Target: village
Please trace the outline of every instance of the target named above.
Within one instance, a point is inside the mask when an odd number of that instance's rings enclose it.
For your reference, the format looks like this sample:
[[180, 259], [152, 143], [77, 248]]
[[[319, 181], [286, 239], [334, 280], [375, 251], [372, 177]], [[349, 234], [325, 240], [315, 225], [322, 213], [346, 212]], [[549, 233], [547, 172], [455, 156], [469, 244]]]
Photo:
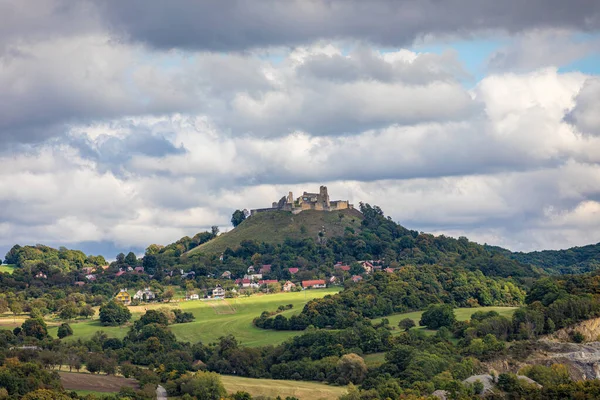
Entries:
[[[229, 271], [224, 271], [220, 276], [217, 283], [212, 288], [186, 290], [185, 295], [175, 301], [216, 300], [258, 293], [269, 294], [283, 292], [294, 292], [306, 290], [324, 289], [328, 287], [342, 286], [347, 278], [354, 283], [360, 282], [366, 276], [378, 271], [393, 273], [395, 269], [389, 268], [383, 268], [383, 260], [368, 260], [354, 263], [361, 273], [355, 274], [350, 274], [352, 267], [341, 262], [337, 262], [334, 266], [334, 273], [326, 279], [294, 279], [303, 270], [297, 267], [285, 268], [291, 279], [282, 280], [270, 279], [272, 274], [272, 265], [268, 264], [257, 266], [249, 266], [243, 276], [232, 281], [234, 275]], [[164, 300], [157, 292], [150, 287], [145, 287], [134, 292], [122, 287], [113, 298], [125, 305], [131, 305], [155, 302]], [[127, 274], [138, 275], [146, 274], [143, 267], [125, 268], [115, 273], [115, 277], [120, 277]], [[189, 280], [195, 278], [195, 271], [185, 272], [179, 269], [179, 278]], [[96, 275], [85, 270], [87, 281], [95, 281]], [[83, 286], [85, 282], [77, 281], [76, 286]], [[167, 273], [173, 276], [174, 271]]]

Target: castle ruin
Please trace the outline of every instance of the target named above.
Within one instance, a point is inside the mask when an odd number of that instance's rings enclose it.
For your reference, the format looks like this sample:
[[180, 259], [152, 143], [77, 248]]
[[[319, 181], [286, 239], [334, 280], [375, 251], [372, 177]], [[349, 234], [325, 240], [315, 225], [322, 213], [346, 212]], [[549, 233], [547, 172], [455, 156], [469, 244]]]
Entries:
[[294, 199], [292, 192], [289, 192], [287, 196], [282, 197], [278, 202], [273, 202], [271, 208], [255, 209], [250, 211], [252, 215], [260, 212], [277, 211], [288, 211], [297, 214], [305, 210], [328, 211], [334, 211], [346, 209], [352, 209], [353, 205], [347, 200], [340, 200], [330, 201], [326, 186], [320, 186], [319, 193], [311, 193], [305, 192], [299, 197]]

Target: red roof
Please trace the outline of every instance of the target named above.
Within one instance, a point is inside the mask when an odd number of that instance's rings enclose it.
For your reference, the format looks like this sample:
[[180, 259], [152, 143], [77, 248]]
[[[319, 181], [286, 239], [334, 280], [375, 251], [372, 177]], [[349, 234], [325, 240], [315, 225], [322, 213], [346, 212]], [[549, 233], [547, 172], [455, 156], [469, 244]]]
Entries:
[[306, 281], [302, 281], [302, 286], [305, 287], [317, 285], [325, 285], [325, 280], [308, 280]]
[[116, 274], [114, 275], [118, 277], [123, 275], [127, 272], [124, 271], [120, 271], [116, 273]]
[[292, 267], [294, 268], [288, 268], [289, 273], [294, 274], [296, 274], [299, 270], [299, 268], [298, 268]]
[[249, 279], [242, 279], [242, 283], [245, 284], [250, 284], [251, 282], [251, 280]]
[[345, 271], [349, 271], [350, 270], [350, 266], [346, 265], [337, 265], [333, 268]]
[[262, 273], [269, 272], [271, 271], [271, 266], [270, 264], [268, 265], [262, 265], [260, 269], [261, 274]]
[[352, 281], [357, 282], [363, 279], [362, 276], [356, 275], [352, 276]]
[[394, 271], [395, 270], [391, 268], [387, 268], [383, 270], [388, 273], [393, 273]]

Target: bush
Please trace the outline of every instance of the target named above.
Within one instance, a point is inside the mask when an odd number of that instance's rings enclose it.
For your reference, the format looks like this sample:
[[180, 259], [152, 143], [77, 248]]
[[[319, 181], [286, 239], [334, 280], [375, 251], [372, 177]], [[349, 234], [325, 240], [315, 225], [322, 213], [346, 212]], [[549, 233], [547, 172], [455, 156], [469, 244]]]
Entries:
[[73, 331], [69, 324], [68, 323], [64, 323], [59, 326], [57, 334], [58, 338], [62, 339], [62, 338], [73, 335]]
[[121, 325], [125, 323], [131, 319], [131, 313], [127, 307], [113, 300], [108, 303], [100, 308], [100, 320], [103, 325], [116, 326]]
[[398, 323], [398, 327], [405, 330], [406, 331], [410, 330], [411, 328], [416, 326], [415, 322], [411, 319], [409, 318], [405, 318]]
[[583, 343], [585, 339], [585, 337], [582, 333], [578, 331], [574, 331], [571, 335], [573, 342], [578, 343]]

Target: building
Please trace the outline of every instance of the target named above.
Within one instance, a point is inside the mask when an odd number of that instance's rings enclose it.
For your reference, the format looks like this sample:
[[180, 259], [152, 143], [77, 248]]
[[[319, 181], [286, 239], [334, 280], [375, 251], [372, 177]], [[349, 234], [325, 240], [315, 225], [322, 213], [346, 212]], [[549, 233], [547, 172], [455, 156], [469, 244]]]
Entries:
[[90, 281], [95, 281], [96, 279], [96, 275], [90, 274], [91, 275], [86, 275], [86, 277], [85, 278]]
[[279, 282], [276, 280], [261, 280], [257, 283], [262, 286], [263, 285], [273, 284], [277, 284]]
[[156, 297], [155, 293], [150, 290], [148, 287], [142, 290], [138, 290], [136, 293], [133, 297], [134, 300], [149, 301], [154, 300]]
[[394, 273], [394, 269], [392, 268], [388, 268], [390, 267], [384, 269], [384, 271], [388, 273]]
[[230, 271], [226, 271], [222, 273], [221, 278], [227, 279], [231, 279], [232, 273]]
[[199, 300], [199, 295], [197, 294], [192, 294], [189, 296], [189, 300]]
[[346, 265], [336, 264], [334, 267], [335, 270], [345, 271], [346, 272], [350, 271], [350, 266]]
[[114, 275], [117, 277], [119, 277], [127, 273], [125, 272], [127, 271], [121, 270], [120, 270]]
[[92, 267], [85, 267], [81, 269], [82, 272], [86, 275], [87, 275], [91, 274], [94, 270], [94, 268]]
[[271, 272], [271, 269], [272, 265], [270, 264], [266, 265], [262, 265], [259, 271], [260, 274], [267, 274]]
[[293, 290], [296, 286], [294, 283], [288, 280], [288, 281], [285, 282], [283, 286], [283, 291], [285, 292], [289, 292]]
[[358, 275], [355, 275], [351, 277], [351, 280], [356, 283], [362, 280], [363, 279], [362, 276]]
[[255, 280], [259, 280], [263, 279], [263, 275], [261, 274], [246, 274], [248, 275], [244, 275], [244, 279]]
[[329, 283], [332, 284], [336, 284], [338, 282], [338, 278], [334, 276], [331, 276], [329, 279]]
[[320, 288], [326, 288], [326, 285], [325, 280], [305, 280], [307, 281], [302, 281], [302, 285], [304, 289], [311, 288], [315, 289]]
[[134, 268], [134, 272], [138, 274], [143, 274], [145, 272], [144, 267], [139, 266]]
[[225, 297], [225, 290], [219, 285], [218, 284], [212, 292], [213, 297], [216, 298], [218, 297], [223, 298]]
[[119, 301], [125, 305], [129, 305], [131, 302], [131, 297], [129, 293], [128, 294], [127, 289], [121, 289], [117, 295], [115, 296], [115, 300]]
[[293, 275], [299, 272], [299, 268], [293, 267], [292, 268], [288, 268], [288, 272], [292, 275]]
[[321, 186], [318, 193], [305, 192], [299, 197], [295, 199], [292, 192], [289, 192], [287, 196], [282, 197], [279, 201], [272, 203], [272, 207], [268, 208], [258, 209], [251, 210], [251, 215], [255, 215], [256, 213], [272, 211], [289, 211], [296, 214], [306, 210], [329, 211], [334, 211], [354, 208], [352, 204], [350, 204], [348, 200], [342, 200], [330, 201], [327, 188], [326, 186]]

